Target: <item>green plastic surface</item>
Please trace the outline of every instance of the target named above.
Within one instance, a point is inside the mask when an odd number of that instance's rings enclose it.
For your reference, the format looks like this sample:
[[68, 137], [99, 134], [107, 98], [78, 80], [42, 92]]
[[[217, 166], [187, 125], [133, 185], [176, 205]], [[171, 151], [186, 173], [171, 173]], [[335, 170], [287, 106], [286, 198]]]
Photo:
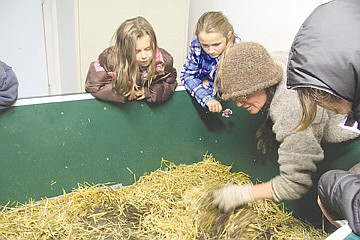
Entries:
[[221, 117], [221, 114], [206, 114], [215, 130], [210, 131], [193, 106], [187, 93], [179, 90], [167, 103], [156, 106], [150, 106], [144, 102], [131, 102], [124, 105], [115, 105], [94, 99], [19, 106], [15, 106], [0, 115], [2, 159], [1, 164], [3, 168], [0, 184], [2, 193], [0, 199], [1, 205], [10, 201], [24, 202], [31, 198], [37, 200], [45, 196], [50, 197], [62, 194], [62, 188], [69, 192], [80, 183], [105, 183], [110, 182], [128, 184], [134, 183], [134, 177], [130, 170], [138, 177], [145, 172], [156, 170], [160, 165], [162, 158], [178, 164], [183, 163], [188, 164], [202, 160], [204, 153], [209, 152], [225, 164], [233, 164], [240, 169], [261, 173], [254, 166], [261, 163], [255, 162], [254, 136], [257, 125], [261, 123], [259, 118], [245, 114], [232, 106], [234, 113], [230, 118]]
[[[226, 165], [233, 165], [233, 171], [242, 171], [249, 174], [255, 180], [266, 181], [278, 174], [277, 155], [265, 156], [256, 152], [255, 132], [265, 118], [264, 114], [252, 115], [242, 109], [237, 108], [233, 102], [223, 102], [223, 106], [231, 108], [234, 113], [227, 119], [220, 114], [200, 113], [194, 106], [190, 97], [186, 91], [177, 91], [169, 101], [160, 105], [151, 106], [144, 102], [130, 102], [124, 105], [117, 105], [93, 99], [15, 106], [0, 114], [0, 143], [2, 154], [1, 161], [2, 171], [0, 177], [0, 204], [19, 202], [23, 203], [31, 199], [38, 200], [44, 197], [54, 197], [70, 191], [83, 183], [107, 183], [128, 185], [134, 183], [134, 173], [137, 178], [160, 167], [161, 160], [165, 159], [178, 164], [189, 164], [200, 161], [206, 153], [212, 154], [216, 159]], [[315, 186], [320, 174], [334, 167], [347, 169], [359, 160], [359, 141], [354, 141], [349, 143], [325, 146], [327, 153], [326, 159], [320, 164], [318, 173], [314, 177]], [[321, 215], [316, 204], [316, 188], [314, 187], [307, 196], [298, 201], [286, 202], [286, 206], [298, 216], [314, 222], [320, 222]]]

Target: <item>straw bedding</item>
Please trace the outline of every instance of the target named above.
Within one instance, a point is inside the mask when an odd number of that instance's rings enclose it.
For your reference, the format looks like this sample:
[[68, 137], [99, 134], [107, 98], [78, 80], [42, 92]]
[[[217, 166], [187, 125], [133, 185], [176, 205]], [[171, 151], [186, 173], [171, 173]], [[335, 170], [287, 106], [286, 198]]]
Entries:
[[278, 205], [271, 201], [265, 200], [252, 203], [226, 214], [212, 207], [210, 197], [211, 191], [231, 182], [239, 184], [250, 183], [249, 175], [240, 172], [236, 173], [230, 172], [232, 166], [225, 166], [216, 161], [212, 155], [205, 155], [203, 160], [197, 163], [189, 165], [182, 164], [176, 165], [163, 159], [160, 169], [140, 177], [138, 181], [129, 186], [89, 185], [81, 185], [71, 193], [50, 199], [45, 198], [38, 202], [31, 202], [14, 207], [4, 207], [0, 214], [0, 239], [149, 239], [278, 239], [326, 239], [326, 234], [322, 230], [316, 229], [309, 224], [294, 217], [283, 209], [282, 205]]

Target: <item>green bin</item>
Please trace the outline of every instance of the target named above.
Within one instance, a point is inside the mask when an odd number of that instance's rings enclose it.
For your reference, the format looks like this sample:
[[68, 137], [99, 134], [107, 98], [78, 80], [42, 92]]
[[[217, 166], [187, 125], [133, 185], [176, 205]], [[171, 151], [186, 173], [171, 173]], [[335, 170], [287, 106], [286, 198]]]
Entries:
[[[236, 107], [234, 102], [223, 102], [224, 107], [234, 110], [228, 119], [218, 114], [200, 112], [195, 108], [189, 95], [185, 90], [177, 90], [167, 103], [159, 105], [150, 105], [144, 102], [132, 102], [122, 105], [117, 105], [95, 99], [89, 93], [24, 99], [19, 99], [14, 106], [0, 114], [0, 144], [2, 149], [0, 186], [1, 190], [0, 205], [28, 202], [29, 199], [38, 200], [45, 197], [55, 197], [76, 188], [83, 183], [108, 183], [128, 185], [133, 183], [135, 178], [159, 168], [163, 158], [176, 164], [189, 164], [203, 160], [203, 154], [211, 154], [224, 165], [233, 165], [233, 171], [241, 171], [250, 175], [254, 181], [267, 181], [279, 173], [276, 153], [269, 156], [256, 152], [255, 132], [265, 118], [265, 114], [251, 115], [244, 110]], [[322, 219], [321, 212], [316, 204], [316, 187], [319, 176], [326, 171], [333, 168], [348, 169], [357, 162], [360, 151], [360, 141], [355, 140], [345, 143], [324, 145], [326, 158], [319, 164], [317, 173], [313, 176], [314, 186], [307, 195], [300, 200], [285, 202], [285, 207], [297, 217], [307, 220], [317, 227], [321, 227]]]

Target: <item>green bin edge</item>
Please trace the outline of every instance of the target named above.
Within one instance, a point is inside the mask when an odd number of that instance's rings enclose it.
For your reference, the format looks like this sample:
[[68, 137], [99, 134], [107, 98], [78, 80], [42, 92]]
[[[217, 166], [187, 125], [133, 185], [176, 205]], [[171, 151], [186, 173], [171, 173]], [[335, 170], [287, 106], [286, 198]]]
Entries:
[[[145, 173], [154, 171], [160, 167], [162, 159], [178, 164], [190, 164], [202, 161], [204, 154], [212, 154], [216, 160], [225, 165], [233, 165], [232, 171], [241, 171], [250, 175], [254, 182], [267, 181], [278, 174], [277, 154], [263, 155], [256, 151], [255, 132], [265, 118], [265, 114], [251, 115], [244, 110], [236, 107], [234, 102], [222, 101], [223, 107], [233, 109], [233, 114], [228, 118], [215, 114], [198, 111], [194, 106], [191, 98], [184, 89], [175, 92], [169, 101], [159, 105], [150, 105], [144, 102], [131, 102], [122, 105], [99, 101], [85, 94], [58, 96], [57, 101], [52, 101], [53, 97], [43, 97], [40, 104], [18, 104], [0, 113], [0, 144], [2, 149], [0, 187], [1, 191], [0, 200], [1, 205], [20, 203], [25, 203], [31, 199], [36, 201], [46, 197], [51, 198], [76, 189], [79, 184], [118, 184], [129, 185]], [[360, 150], [358, 139], [348, 142], [336, 144], [324, 144], [325, 158], [318, 166], [318, 171], [313, 177], [314, 185], [307, 195], [300, 200], [284, 202], [285, 208], [297, 217], [308, 221], [320, 228], [322, 215], [316, 203], [316, 184], [321, 174], [330, 169], [348, 169], [357, 162]], [[66, 100], [75, 96], [86, 97], [80, 100]], [[32, 99], [21, 99], [17, 101], [24, 102]]]

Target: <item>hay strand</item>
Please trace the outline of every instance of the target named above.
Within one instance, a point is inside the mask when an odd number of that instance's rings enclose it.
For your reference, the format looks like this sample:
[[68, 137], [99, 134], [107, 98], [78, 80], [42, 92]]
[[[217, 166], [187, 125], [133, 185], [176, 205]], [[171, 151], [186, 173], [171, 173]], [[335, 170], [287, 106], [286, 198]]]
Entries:
[[52, 199], [45, 198], [38, 202], [31, 202], [13, 207], [4, 206], [0, 214], [0, 239], [185, 239], [315, 239], [326, 239], [326, 233], [294, 217], [284, 210], [283, 206], [267, 200], [254, 202], [229, 213], [222, 213], [211, 205], [209, 193], [227, 183], [245, 184], [250, 182], [250, 178], [246, 173], [230, 173], [231, 167], [222, 165], [210, 155], [205, 155], [203, 160], [197, 163], [189, 165], [181, 164], [177, 166], [171, 162], [162, 160], [160, 169], [142, 176], [130, 186], [91, 185], [87, 184], [78, 186], [72, 193], [63, 195]]

